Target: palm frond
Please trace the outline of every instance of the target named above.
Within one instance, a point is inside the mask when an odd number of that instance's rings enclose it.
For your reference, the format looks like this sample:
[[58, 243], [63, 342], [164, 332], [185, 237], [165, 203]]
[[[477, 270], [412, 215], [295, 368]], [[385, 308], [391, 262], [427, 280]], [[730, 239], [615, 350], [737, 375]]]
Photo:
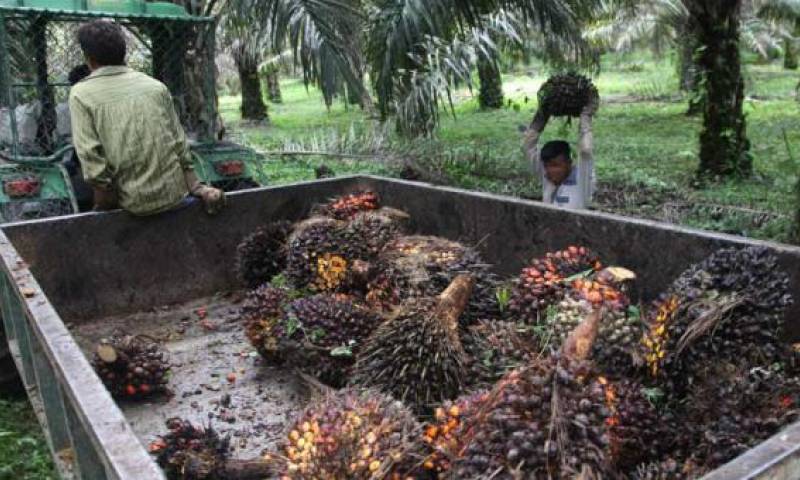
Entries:
[[270, 36], [273, 51], [282, 51], [288, 47], [292, 52], [295, 63], [301, 66], [306, 85], [314, 84], [320, 88], [327, 105], [330, 106], [335, 95], [342, 90], [343, 85], [361, 92], [365, 92], [356, 66], [359, 53], [353, 46], [358, 42], [353, 42], [353, 38], [361, 34], [362, 17], [359, 0], [253, 0], [254, 6], [250, 13], [250, 21], [271, 25]]
[[416, 69], [401, 72], [394, 82], [392, 95], [398, 131], [410, 136], [431, 134], [439, 122], [441, 109], [448, 109], [455, 115], [452, 93], [454, 88], [462, 85], [472, 90], [472, 73], [480, 60], [496, 61], [498, 43], [502, 42], [522, 44], [522, 38], [516, 27], [520, 25], [515, 16], [502, 11], [481, 21], [482, 27], [473, 27], [448, 41], [430, 35], [417, 48], [417, 53], [409, 56]]
[[800, 0], [753, 0], [755, 14], [760, 18], [772, 21], [792, 21], [800, 19]]

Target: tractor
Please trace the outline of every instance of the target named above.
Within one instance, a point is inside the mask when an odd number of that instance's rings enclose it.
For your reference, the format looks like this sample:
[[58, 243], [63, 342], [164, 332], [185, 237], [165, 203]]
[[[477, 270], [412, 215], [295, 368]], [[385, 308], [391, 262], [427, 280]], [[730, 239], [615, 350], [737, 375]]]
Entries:
[[217, 108], [215, 80], [215, 18], [191, 15], [182, 6], [170, 3], [139, 0], [0, 0], [0, 223], [70, 214], [79, 211], [76, 196], [70, 177], [76, 161], [72, 144], [68, 101], [71, 71], [84, 63], [75, 32], [81, 23], [97, 19], [114, 20], [124, 28], [128, 47], [127, 65], [161, 80], [170, 90], [180, 119], [188, 136], [197, 173], [202, 181], [227, 191], [258, 187], [264, 183], [263, 158], [251, 149], [227, 140]]

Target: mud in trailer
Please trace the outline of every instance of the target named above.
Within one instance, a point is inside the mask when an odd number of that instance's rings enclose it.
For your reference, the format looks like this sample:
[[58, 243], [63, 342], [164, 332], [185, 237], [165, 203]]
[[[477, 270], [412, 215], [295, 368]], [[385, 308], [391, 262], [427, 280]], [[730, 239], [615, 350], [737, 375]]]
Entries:
[[[144, 480], [164, 478], [145, 450], [149, 442], [164, 429], [164, 420], [177, 414], [203, 424], [212, 418], [215, 428], [232, 434], [235, 457], [249, 457], [276, 442], [288, 418], [302, 406], [308, 393], [289, 372], [265, 366], [249, 347], [237, 325], [238, 284], [233, 269], [236, 246], [242, 238], [264, 223], [279, 219], [298, 220], [306, 215], [314, 204], [353, 190], [370, 189], [381, 195], [383, 203], [410, 213], [413, 231], [477, 245], [499, 273], [514, 273], [530, 257], [574, 243], [585, 244], [611, 263], [630, 268], [639, 274], [639, 290], [632, 292], [634, 299], [650, 300], [688, 266], [724, 246], [761, 244], [774, 251], [791, 277], [792, 291], [800, 298], [800, 248], [727, 236], [594, 212], [568, 212], [534, 202], [376, 177], [357, 176], [232, 193], [228, 207], [220, 216], [207, 217], [198, 206], [148, 219], [134, 218], [122, 212], [94, 213], [5, 225], [0, 235], [2, 314], [9, 345], [45, 431], [60, 470], [66, 478]], [[113, 401], [91, 368], [86, 354], [94, 343], [118, 328], [163, 339], [176, 366], [171, 383], [176, 396], [143, 404]], [[713, 479], [746, 478], [800, 479], [800, 425], [795, 424], [707, 477]], [[800, 301], [790, 312], [792, 339], [800, 334]]]

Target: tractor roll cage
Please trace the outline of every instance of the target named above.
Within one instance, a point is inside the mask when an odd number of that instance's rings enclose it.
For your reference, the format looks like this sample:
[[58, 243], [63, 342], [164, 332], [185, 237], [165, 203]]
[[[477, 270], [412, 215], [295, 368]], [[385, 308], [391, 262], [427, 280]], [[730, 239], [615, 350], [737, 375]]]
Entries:
[[[58, 154], [69, 142], [69, 136], [59, 136], [56, 90], [64, 103], [70, 85], [66, 80], [68, 69], [82, 62], [82, 56], [73, 37], [78, 23], [101, 18], [117, 21], [129, 34], [128, 63], [137, 70], [143, 70], [166, 84], [172, 95], [180, 118], [188, 134], [200, 144], [213, 143], [217, 130], [217, 114], [214, 58], [216, 19], [211, 17], [189, 15], [181, 6], [167, 3], [153, 3], [137, 0], [0, 0], [0, 118], [0, 131], [6, 121], [6, 139], [0, 134], [0, 152], [5, 151], [4, 157], [16, 163], [39, 163], [57, 161], [62, 157]], [[20, 136], [20, 115], [15, 111], [22, 105], [34, 105], [38, 119], [35, 128], [29, 126], [28, 131], [35, 131], [35, 143]]]

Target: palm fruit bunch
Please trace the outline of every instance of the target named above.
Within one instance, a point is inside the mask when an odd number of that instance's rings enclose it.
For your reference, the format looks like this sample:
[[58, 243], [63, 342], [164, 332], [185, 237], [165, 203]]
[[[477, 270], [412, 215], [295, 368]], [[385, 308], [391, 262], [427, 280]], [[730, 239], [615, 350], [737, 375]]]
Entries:
[[378, 210], [371, 210], [355, 214], [350, 220], [344, 236], [363, 242], [368, 257], [372, 260], [383, 250], [385, 246], [407, 230], [410, 217], [406, 213], [399, 210], [384, 207]]
[[560, 116], [576, 117], [580, 116], [584, 108], [592, 101], [596, 101], [599, 96], [597, 89], [588, 77], [573, 72], [550, 77], [541, 87], [538, 94], [539, 111], [546, 115], [555, 117]]
[[379, 209], [355, 214], [349, 221], [342, 221], [324, 217], [314, 217], [297, 225], [289, 238], [288, 255], [286, 275], [295, 288], [309, 288], [316, 291], [332, 292], [337, 291], [353, 292], [364, 290], [374, 269], [373, 264], [385, 245], [397, 237], [404, 228], [408, 216], [399, 210], [389, 209]]
[[[592, 359], [607, 373], [623, 375], [632, 369], [636, 352], [643, 333], [643, 326], [640, 318], [627, 309], [617, 308], [604, 308], [597, 338], [593, 346]], [[597, 307], [588, 300], [571, 294], [549, 309], [541, 325], [545, 326], [545, 332], [540, 337], [544, 347], [560, 348], [574, 329]]]
[[471, 389], [489, 388], [507, 373], [533, 360], [539, 352], [539, 345], [529, 326], [522, 325], [506, 321], [494, 321], [482, 320], [468, 327], [461, 333], [461, 340], [466, 355], [467, 387]]
[[135, 336], [116, 333], [109, 338], [102, 339], [96, 348], [92, 361], [92, 365], [108, 390], [116, 398], [138, 399], [155, 394], [168, 392], [167, 384], [171, 369], [167, 354], [162, 348], [159, 343], [150, 337], [139, 335]]
[[156, 461], [170, 480], [215, 479], [223, 480], [222, 471], [228, 457], [230, 445], [229, 437], [222, 438], [211, 426], [205, 428], [194, 425], [190, 422], [179, 418], [171, 418], [166, 421], [168, 433], [159, 437], [149, 445], [149, 452], [156, 456]]
[[671, 394], [679, 394], [686, 387], [694, 382], [694, 373], [707, 364], [728, 361], [753, 365], [760, 365], [780, 361], [785, 348], [779, 338], [784, 324], [784, 313], [791, 302], [788, 277], [779, 267], [777, 257], [762, 247], [723, 248], [685, 271], [659, 300], [650, 316], [648, 331], [642, 341], [644, 357], [651, 374], [661, 382]]
[[678, 429], [679, 419], [667, 410], [659, 411], [647, 395], [648, 391], [640, 382], [628, 379], [612, 381], [600, 375], [595, 381], [602, 387], [605, 398], [605, 404], [608, 414], [605, 423], [608, 440], [608, 451], [609, 460], [615, 470], [630, 475], [634, 474], [638, 466], [644, 463], [660, 460], [667, 454], [674, 451], [679, 434]]
[[589, 250], [581, 246], [571, 246], [564, 250], [548, 253], [543, 257], [534, 259], [529, 266], [524, 268], [519, 276], [514, 282], [508, 307], [518, 320], [533, 324], [539, 323], [541, 314], [551, 305], [555, 304], [564, 298], [572, 282], [571, 277], [600, 271], [602, 267], [598, 257]]
[[555, 355], [538, 361], [509, 373], [476, 405], [471, 407], [472, 414], [464, 416], [456, 432], [458, 451], [444, 451], [451, 464], [450, 474], [455, 478], [492, 478], [503, 479], [532, 478], [574, 478], [580, 474], [590, 475], [582, 478], [600, 478], [609, 474], [608, 439], [605, 424], [607, 413], [603, 388], [595, 382], [591, 364]]
[[594, 307], [603, 306], [614, 311], [623, 311], [630, 305], [630, 301], [624, 290], [625, 286], [624, 282], [635, 278], [635, 274], [629, 270], [619, 267], [608, 267], [586, 277], [578, 278], [570, 283], [572, 295], [590, 302]]
[[702, 382], [694, 386], [685, 403], [685, 409], [681, 415], [692, 428], [685, 434], [690, 437], [691, 446], [683, 453], [703, 471], [709, 471], [723, 464], [775, 434], [783, 427], [797, 420], [800, 406], [800, 378], [786, 375], [779, 366], [755, 368], [720, 363], [709, 366]]
[[367, 339], [357, 357], [351, 380], [353, 385], [373, 387], [392, 395], [420, 415], [430, 412], [431, 407], [458, 395], [465, 384], [466, 356], [458, 333], [458, 318], [465, 308], [473, 286], [473, 279], [468, 276], [458, 276], [438, 298], [418, 298], [404, 303], [395, 317], [381, 324]]
[[277, 337], [274, 331], [283, 315], [284, 306], [291, 300], [290, 291], [285, 288], [276, 287], [269, 284], [265, 284], [248, 292], [240, 308], [240, 317], [243, 321], [246, 335], [248, 339], [262, 357], [270, 359], [277, 350]]
[[326, 384], [335, 387], [340, 387], [345, 384], [348, 372], [366, 339], [383, 321], [381, 317], [357, 303], [350, 297], [340, 294], [319, 294], [309, 297], [297, 299], [286, 305], [283, 314], [270, 331], [270, 341], [274, 348], [267, 358], [276, 362], [293, 366]]
[[345, 222], [323, 217], [313, 217], [302, 222], [295, 227], [289, 238], [285, 275], [294, 288], [308, 288], [325, 291], [336, 290], [345, 279], [352, 261], [361, 257], [363, 250], [363, 243], [348, 244], [345, 240], [343, 233], [346, 226]]
[[261, 227], [251, 234], [244, 238], [242, 242], [237, 246], [236, 261], [236, 269], [239, 280], [248, 288], [254, 288], [269, 281], [286, 267], [286, 244], [290, 228], [290, 223], [283, 221], [271, 223]]
[[327, 394], [311, 403], [293, 424], [289, 430], [278, 455], [267, 453], [267, 460], [280, 459], [284, 463], [281, 474], [283, 479], [322, 480], [376, 479], [405, 480], [413, 477], [413, 470], [421, 459], [419, 443], [420, 427], [413, 415], [400, 403], [383, 394], [368, 390], [345, 390]]
[[378, 259], [377, 264], [381, 267], [371, 279], [367, 291], [368, 299], [379, 299], [375, 303], [387, 304], [393, 301], [400, 302], [413, 298], [434, 296], [446, 288], [459, 275], [471, 275], [474, 280], [473, 292], [461, 317], [462, 324], [469, 324], [479, 319], [492, 318], [500, 318], [501, 311], [495, 294], [500, 283], [497, 276], [490, 272], [490, 265], [484, 261], [477, 250], [443, 238], [426, 236], [402, 236], [387, 244]]
[[424, 471], [442, 478], [446, 472], [449, 472], [452, 466], [451, 459], [454, 452], [460, 452], [469, 436], [461, 424], [465, 418], [471, 418], [478, 413], [477, 408], [485, 403], [489, 392], [485, 390], [460, 397], [453, 401], [448, 401], [434, 410], [433, 418], [424, 426], [422, 439], [425, 449], [426, 455], [422, 466]]
[[327, 203], [320, 206], [315, 209], [314, 213], [340, 220], [348, 220], [354, 217], [358, 213], [377, 209], [381, 206], [379, 197], [376, 193], [368, 191], [361, 192], [356, 192], [336, 198]]

